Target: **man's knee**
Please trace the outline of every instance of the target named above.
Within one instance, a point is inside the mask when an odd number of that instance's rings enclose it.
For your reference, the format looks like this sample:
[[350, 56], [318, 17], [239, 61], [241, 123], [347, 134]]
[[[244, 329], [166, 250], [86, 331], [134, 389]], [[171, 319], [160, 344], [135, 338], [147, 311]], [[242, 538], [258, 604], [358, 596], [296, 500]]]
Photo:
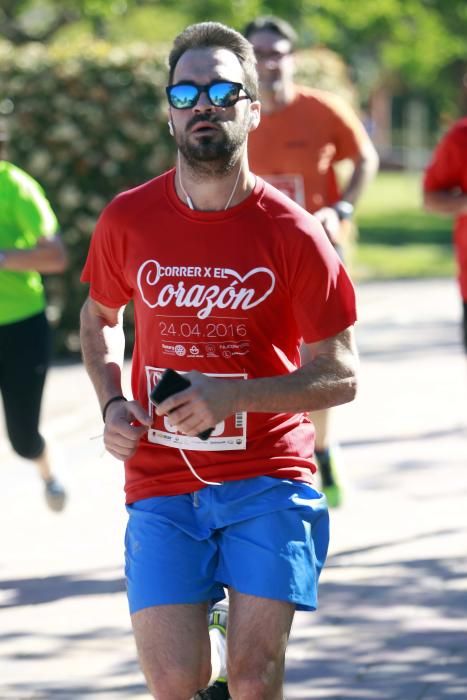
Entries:
[[24, 432], [16, 433], [12, 431], [9, 435], [12, 447], [17, 454], [24, 459], [33, 460], [39, 459], [44, 452], [45, 446], [45, 442], [40, 434], [32, 435], [25, 435]]
[[239, 700], [269, 700], [273, 697], [278, 697], [277, 694], [282, 684], [276, 680], [274, 683], [269, 679], [257, 676], [246, 677], [243, 673], [241, 677], [231, 677], [229, 674], [229, 691], [232, 697]]
[[269, 700], [273, 697], [277, 697], [283, 683], [283, 679], [284, 663], [283, 659], [267, 658], [256, 659], [251, 657], [247, 660], [235, 659], [229, 660], [228, 665], [228, 669], [229, 689], [232, 696], [241, 700]]
[[145, 671], [147, 684], [152, 696], [157, 699], [166, 698], [170, 698], [174, 700], [191, 700], [195, 695], [197, 691], [203, 688], [208, 684], [210, 676], [210, 666], [208, 665], [202, 669], [188, 669], [182, 666], [176, 666], [170, 663], [170, 667], [156, 672]]

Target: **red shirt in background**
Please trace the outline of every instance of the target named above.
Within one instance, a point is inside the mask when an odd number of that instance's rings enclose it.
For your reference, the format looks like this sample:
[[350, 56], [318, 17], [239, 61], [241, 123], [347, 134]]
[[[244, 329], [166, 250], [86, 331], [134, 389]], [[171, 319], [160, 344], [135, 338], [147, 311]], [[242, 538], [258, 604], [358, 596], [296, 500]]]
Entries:
[[[432, 159], [425, 172], [423, 187], [425, 192], [446, 191], [457, 189], [463, 193], [467, 193], [467, 118], [463, 118], [455, 123], [442, 139], [435, 150]], [[467, 302], [467, 215], [463, 215], [456, 218], [454, 229], [454, 241], [458, 266], [458, 274], [462, 298]]]

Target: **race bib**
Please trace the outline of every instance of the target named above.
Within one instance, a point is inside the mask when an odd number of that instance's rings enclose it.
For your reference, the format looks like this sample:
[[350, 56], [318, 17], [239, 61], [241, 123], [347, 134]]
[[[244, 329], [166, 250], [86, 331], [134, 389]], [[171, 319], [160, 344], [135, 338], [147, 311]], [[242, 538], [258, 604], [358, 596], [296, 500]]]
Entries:
[[298, 204], [305, 208], [305, 196], [303, 175], [298, 174], [262, 175], [264, 180], [289, 197]]
[[[152, 416], [153, 426], [148, 432], [148, 440], [153, 443], [175, 448], [187, 450], [207, 451], [246, 450], [246, 439], [247, 417], [246, 412], [238, 412], [216, 425], [208, 440], [202, 440], [196, 437], [188, 436], [178, 432], [170, 423], [167, 416], [158, 416], [152, 403], [149, 398], [152, 391], [164, 372], [164, 368], [157, 368], [146, 366], [145, 371], [146, 376], [148, 413]], [[246, 379], [247, 375], [242, 373], [224, 374], [206, 373], [207, 376], [233, 380]]]

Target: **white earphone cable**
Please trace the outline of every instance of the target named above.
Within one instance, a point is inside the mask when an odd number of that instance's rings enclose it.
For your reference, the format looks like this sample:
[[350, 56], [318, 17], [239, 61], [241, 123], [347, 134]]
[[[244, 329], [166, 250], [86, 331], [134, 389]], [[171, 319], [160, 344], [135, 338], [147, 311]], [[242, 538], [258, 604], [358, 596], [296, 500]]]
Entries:
[[191, 464], [186, 455], [184, 451], [180, 448], [178, 448], [180, 453], [182, 456], [186, 464], [193, 475], [201, 482], [207, 485], [222, 485], [222, 482], [214, 482], [205, 480], [198, 475], [196, 471]]
[[181, 177], [181, 164], [180, 151], [178, 151], [178, 168], [177, 170], [180, 187], [187, 201], [187, 203], [190, 209], [195, 210], [195, 208], [192, 201], [190, 197], [186, 191], [183, 185]]
[[[192, 210], [196, 210], [191, 198], [186, 191], [183, 185], [181, 177], [181, 164], [180, 151], [178, 151], [178, 168], [177, 168], [179, 184], [182, 191], [187, 201], [188, 206]], [[237, 188], [241, 173], [242, 169], [242, 162], [240, 159], [240, 164], [234, 186], [225, 206], [224, 207], [224, 211], [228, 208], [233, 198]]]
[[[201, 477], [198, 474], [190, 462], [185, 453], [181, 448], [178, 448], [181, 455], [192, 474], [201, 482], [207, 485], [222, 485], [222, 482], [214, 482], [205, 480]], [[184, 188], [181, 176], [181, 165], [180, 150], [178, 153], [178, 166], [177, 170], [179, 183], [181, 189], [186, 199], [188, 205], [191, 210], [195, 210], [196, 209], [190, 197]], [[240, 159], [240, 164], [234, 186], [226, 204], [224, 210], [228, 208], [236, 191], [242, 169], [242, 164]]]

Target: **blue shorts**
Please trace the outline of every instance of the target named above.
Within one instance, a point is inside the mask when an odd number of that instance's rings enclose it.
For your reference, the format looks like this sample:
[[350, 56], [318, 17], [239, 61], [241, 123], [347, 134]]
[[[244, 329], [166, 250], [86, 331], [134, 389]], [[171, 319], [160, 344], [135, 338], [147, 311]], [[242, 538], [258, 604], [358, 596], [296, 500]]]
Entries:
[[329, 538], [329, 518], [325, 497], [308, 484], [269, 477], [259, 477], [246, 480], [226, 482], [219, 486], [208, 486], [192, 494], [154, 497], [138, 501], [127, 507], [129, 518], [125, 539], [125, 547], [127, 591], [131, 613], [147, 607], [168, 604], [215, 602], [225, 597], [224, 586], [233, 588], [241, 593], [293, 603], [298, 610], [314, 610], [317, 606], [317, 587], [319, 575], [326, 557]]

